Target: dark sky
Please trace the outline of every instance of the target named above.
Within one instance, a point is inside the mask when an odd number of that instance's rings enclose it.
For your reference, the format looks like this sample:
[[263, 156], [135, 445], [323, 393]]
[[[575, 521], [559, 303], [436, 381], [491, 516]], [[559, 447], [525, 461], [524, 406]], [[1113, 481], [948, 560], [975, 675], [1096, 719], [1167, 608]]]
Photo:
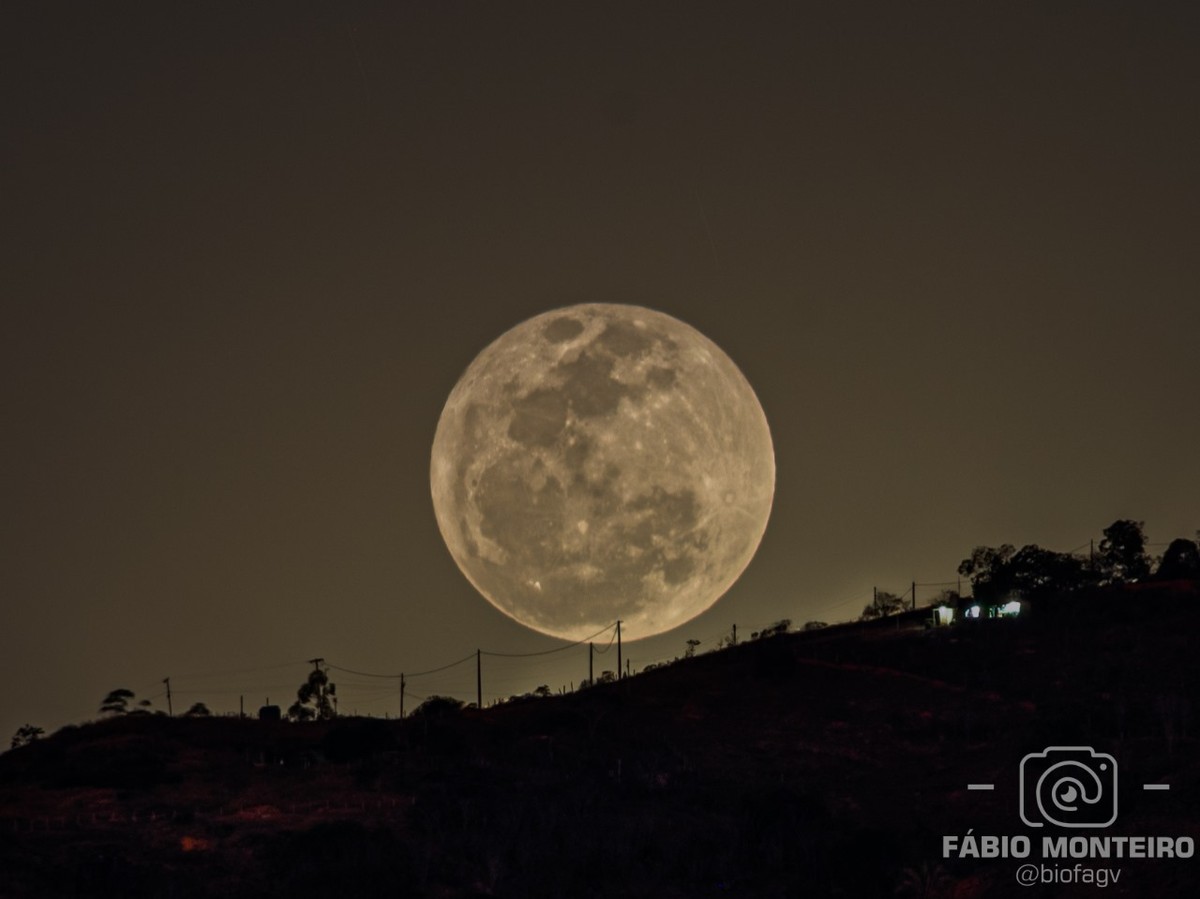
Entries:
[[[201, 699], [219, 711], [291, 699], [311, 656], [370, 672], [420, 671], [484, 649], [531, 653], [557, 644], [506, 619], [473, 592], [442, 545], [429, 500], [428, 455], [441, 404], [474, 354], [510, 326], [548, 308], [583, 301], [643, 303], [685, 320], [721, 345], [754, 384], [773, 430], [778, 476], [774, 510], [762, 547], [742, 579], [709, 613], [671, 634], [627, 647], [635, 666], [681, 653], [689, 636], [709, 647], [735, 621], [744, 634], [778, 618], [846, 620], [879, 588], [948, 580], [975, 544], [1009, 542], [1073, 550], [1120, 516], [1145, 520], [1151, 542], [1191, 535], [1200, 525], [1198, 377], [1200, 186], [1200, 16], [1194, 3], [878, 3], [404, 3], [6, 4], [0, 16], [0, 270], [3, 280], [3, 607], [0, 622], [0, 739], [27, 721], [49, 728], [92, 717], [104, 692], [122, 685], [150, 697], [172, 676], [178, 708]], [[484, 693], [498, 696], [585, 677], [585, 652], [489, 662]], [[394, 714], [394, 684], [343, 675], [343, 710]], [[473, 694], [469, 665], [411, 685], [413, 692]]]

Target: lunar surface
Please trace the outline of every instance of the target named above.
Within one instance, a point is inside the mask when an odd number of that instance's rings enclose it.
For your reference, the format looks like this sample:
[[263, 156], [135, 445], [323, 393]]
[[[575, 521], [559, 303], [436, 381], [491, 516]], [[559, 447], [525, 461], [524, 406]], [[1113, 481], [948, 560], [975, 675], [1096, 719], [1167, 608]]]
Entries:
[[432, 450], [431, 489], [438, 525], [451, 554], [467, 578], [497, 608], [528, 627], [563, 639], [582, 640], [621, 618], [626, 639], [640, 639], [678, 626], [710, 607], [736, 581], [754, 555], [768, 520], [774, 489], [774, 454], [766, 417], [748, 381], [723, 351], [695, 329], [665, 314], [637, 306], [588, 303], [547, 312], [514, 327], [481, 352], [451, 392], [438, 423]]

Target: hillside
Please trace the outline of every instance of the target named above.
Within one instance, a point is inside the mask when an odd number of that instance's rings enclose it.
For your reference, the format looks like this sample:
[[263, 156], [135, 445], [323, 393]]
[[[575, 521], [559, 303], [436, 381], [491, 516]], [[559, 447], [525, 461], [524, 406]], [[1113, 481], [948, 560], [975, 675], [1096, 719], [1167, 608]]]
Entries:
[[[1200, 680], [1200, 656], [1194, 649], [1200, 606], [1196, 584], [1176, 584], [1039, 604], [1026, 617], [928, 629], [917, 615], [756, 641], [566, 696], [404, 720], [350, 719], [303, 725], [231, 719], [122, 718], [70, 728], [0, 757], [0, 896], [290, 896], [696, 897], [701, 896], [1070, 896], [1096, 888], [1057, 884], [1024, 889], [1013, 882], [1017, 859], [942, 858], [943, 835], [1034, 833], [1018, 818], [1018, 768], [1024, 754], [1050, 746], [1089, 745], [1119, 761], [1119, 817], [1109, 834], [1200, 836], [1196, 799], [1200, 770], [1189, 718]], [[1195, 859], [1111, 859], [1084, 863], [1122, 868], [1106, 895], [1189, 895], [1200, 886]], [[993, 792], [967, 791], [969, 783], [995, 783]], [[1144, 791], [1143, 783], [1168, 783], [1170, 791]]]

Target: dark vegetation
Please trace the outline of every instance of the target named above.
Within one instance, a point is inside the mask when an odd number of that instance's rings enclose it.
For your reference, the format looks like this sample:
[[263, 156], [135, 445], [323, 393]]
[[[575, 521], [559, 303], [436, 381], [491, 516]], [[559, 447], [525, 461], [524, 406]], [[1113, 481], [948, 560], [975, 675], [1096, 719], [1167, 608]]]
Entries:
[[[1016, 811], [1016, 769], [1023, 754], [1054, 744], [1087, 743], [1120, 759], [1122, 786], [1119, 834], [1200, 834], [1193, 814], [1200, 773], [1191, 719], [1200, 673], [1193, 637], [1200, 626], [1200, 595], [1195, 581], [1118, 585], [1044, 598], [1025, 617], [928, 628], [925, 610], [857, 624], [779, 633], [584, 691], [480, 710], [440, 697], [403, 721], [330, 717], [301, 723], [198, 716], [119, 715], [34, 740], [0, 757], [0, 896], [279, 896], [435, 896], [590, 897], [1010, 895], [1013, 861], [942, 860], [942, 834], [1023, 832]], [[1124, 862], [1138, 895], [1193, 895], [1199, 879], [1191, 861]], [[1170, 794], [1143, 794], [1136, 785], [1161, 779], [1173, 784]], [[966, 793], [967, 782], [996, 782], [995, 793]], [[1064, 887], [1031, 895], [1073, 895]]]
[[1166, 581], [1183, 578], [1200, 578], [1200, 553], [1195, 542], [1181, 538], [1174, 540], [1161, 559], [1154, 559], [1147, 551], [1143, 522], [1120, 518], [1105, 529], [1098, 547], [1090, 547], [1087, 556], [1052, 551], [1031, 543], [1018, 549], [1008, 543], [997, 547], [979, 546], [959, 565], [958, 572], [971, 580], [973, 599], [978, 602], [999, 602], [1010, 596], [1031, 600], [1068, 594], [1096, 587], [1142, 582], [1149, 580]]

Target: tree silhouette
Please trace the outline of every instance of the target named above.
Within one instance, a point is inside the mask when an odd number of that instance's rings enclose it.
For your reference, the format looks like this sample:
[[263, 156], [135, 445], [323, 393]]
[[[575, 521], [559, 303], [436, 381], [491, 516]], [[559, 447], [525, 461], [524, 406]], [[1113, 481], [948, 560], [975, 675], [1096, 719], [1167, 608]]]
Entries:
[[961, 562], [957, 570], [959, 574], [970, 579], [973, 599], [983, 602], [995, 602], [1014, 590], [1008, 563], [1015, 553], [1015, 548], [1010, 544], [1003, 544], [999, 547], [978, 546], [972, 551], [971, 556]]
[[114, 716], [129, 714], [129, 703], [135, 696], [133, 691], [123, 688], [118, 688], [109, 692], [102, 702], [99, 711], [103, 714]]
[[427, 698], [414, 710], [413, 714], [427, 718], [435, 718], [459, 712], [463, 707], [463, 702], [455, 698], [438, 695], [432, 695]]
[[948, 606], [953, 608], [957, 607], [962, 598], [957, 589], [942, 589], [929, 604], [933, 606]]
[[696, 648], [701, 644], [701, 641], [693, 638], [686, 640], [687, 648], [685, 652], [685, 658], [690, 658], [694, 656]]
[[1082, 560], [1069, 554], [1044, 549], [1035, 544], [1029, 544], [1016, 551], [1011, 544], [1004, 544], [999, 547], [980, 546], [975, 548], [970, 557], [959, 563], [958, 572], [971, 580], [973, 598], [980, 603], [998, 604], [1014, 594], [1031, 599], [1073, 592], [1093, 580]]
[[15, 749], [33, 742], [39, 739], [45, 732], [43, 728], [28, 724], [26, 724], [18, 729], [14, 735], [11, 742], [11, 748]]
[[1073, 592], [1085, 584], [1091, 579], [1083, 560], [1069, 554], [1056, 552], [1031, 544], [1023, 547], [1009, 560], [1007, 579], [1016, 593], [1024, 597], [1034, 599], [1046, 596], [1061, 595]]
[[211, 712], [204, 702], [196, 702], [184, 713], [185, 717], [207, 717], [211, 716]]
[[863, 621], [884, 617], [905, 610], [905, 598], [886, 591], [878, 591], [873, 602], [864, 607], [861, 617]]
[[1196, 542], [1183, 538], [1177, 538], [1171, 542], [1163, 556], [1154, 577], [1160, 580], [1191, 579], [1200, 578], [1200, 547]]
[[1097, 570], [1104, 582], [1117, 584], [1145, 579], [1150, 574], [1150, 560], [1145, 550], [1144, 522], [1122, 519], [1114, 522], [1103, 531], [1104, 537], [1100, 544], [1097, 559]]
[[336, 685], [329, 680], [326, 670], [317, 664], [297, 691], [297, 700], [288, 709], [288, 716], [294, 720], [299, 721], [332, 719], [336, 715], [334, 704], [336, 693]]

